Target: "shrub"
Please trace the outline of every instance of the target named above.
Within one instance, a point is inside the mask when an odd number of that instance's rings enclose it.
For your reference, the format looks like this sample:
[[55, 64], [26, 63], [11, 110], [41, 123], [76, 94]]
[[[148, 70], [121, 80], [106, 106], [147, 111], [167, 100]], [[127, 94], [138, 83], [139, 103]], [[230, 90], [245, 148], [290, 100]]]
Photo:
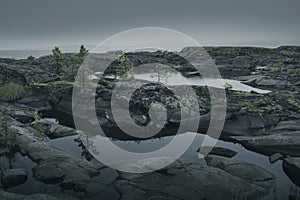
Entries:
[[232, 85], [226, 82], [226, 84], [224, 86], [225, 90], [227, 91], [232, 89], [234, 87]]
[[0, 147], [6, 147], [10, 148], [14, 146], [15, 139], [15, 135], [12, 133], [7, 129], [6, 120], [5, 116], [0, 112]]
[[23, 97], [29, 92], [27, 87], [19, 84], [12, 83], [8, 83], [1, 86], [0, 87], [0, 100], [3, 101], [14, 101]]

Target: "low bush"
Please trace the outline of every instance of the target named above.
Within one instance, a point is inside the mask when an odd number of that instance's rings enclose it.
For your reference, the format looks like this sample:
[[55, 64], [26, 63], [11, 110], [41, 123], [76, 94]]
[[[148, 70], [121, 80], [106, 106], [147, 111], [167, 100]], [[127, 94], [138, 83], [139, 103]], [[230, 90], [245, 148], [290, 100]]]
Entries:
[[28, 88], [28, 87], [19, 84], [11, 83], [6, 83], [8, 84], [1, 85], [0, 88], [0, 100], [8, 102], [17, 100], [23, 97], [29, 93], [30, 92]]

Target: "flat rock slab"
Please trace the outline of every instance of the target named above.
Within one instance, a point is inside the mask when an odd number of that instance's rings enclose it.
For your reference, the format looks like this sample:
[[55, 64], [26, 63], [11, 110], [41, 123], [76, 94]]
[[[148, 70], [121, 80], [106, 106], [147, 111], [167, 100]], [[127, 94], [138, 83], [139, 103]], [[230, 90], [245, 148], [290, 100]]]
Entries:
[[0, 112], [2, 112], [14, 118], [23, 123], [29, 123], [33, 121], [34, 121], [35, 111], [31, 108], [24, 106], [22, 107], [15, 105], [2, 102], [0, 102]]
[[35, 129], [39, 130], [44, 133], [51, 139], [59, 138], [69, 136], [75, 135], [79, 135], [81, 132], [75, 129], [68, 127], [52, 122], [51, 122], [48, 120], [42, 119], [31, 124]]
[[[236, 155], [238, 153], [235, 151], [231, 150], [227, 148], [221, 147], [214, 147], [204, 146], [202, 147], [201, 148], [201, 152], [205, 154], [206, 154], [207, 151], [209, 151], [208, 154], [213, 155], [217, 155], [231, 158], [232, 157]], [[200, 151], [200, 147], [197, 151], [199, 152]]]
[[275, 132], [277, 132], [281, 133], [279, 132], [294, 131], [300, 131], [300, 120], [292, 120], [288, 121], [283, 121], [277, 124], [277, 126], [271, 131]]
[[[267, 193], [272, 185], [272, 181], [275, 177], [269, 172], [265, 171], [262, 169], [256, 173], [258, 167], [252, 164], [245, 165], [244, 169], [240, 174], [234, 170], [226, 170], [216, 167], [209, 166], [204, 164], [181, 160], [177, 160], [169, 166], [160, 170], [143, 174], [121, 173], [115, 184], [115, 186], [121, 194], [121, 200], [150, 199], [197, 199], [201, 200], [220, 199], [258, 199]], [[144, 167], [141, 163], [149, 163], [149, 161], [143, 162], [131, 163], [132, 167]], [[242, 174], [246, 170], [245, 168], [251, 168], [246, 172], [252, 171], [253, 178]], [[241, 166], [236, 166], [236, 171], [242, 168]], [[164, 160], [159, 160], [157, 163], [164, 162]]]
[[287, 132], [279, 133], [271, 135], [263, 136], [233, 136], [229, 137], [231, 138], [242, 144], [244, 147], [253, 151], [261, 153], [269, 156], [275, 153], [281, 153], [282, 155], [299, 156], [300, 156], [300, 131], [294, 131], [292, 132]]
[[211, 155], [209, 155], [205, 157], [207, 164], [207, 165], [221, 169], [233, 175], [238, 177], [249, 181], [253, 184], [258, 185], [264, 187], [268, 187], [270, 184], [275, 178], [275, 176], [270, 172], [256, 165], [242, 161], [232, 159], [219, 156]]

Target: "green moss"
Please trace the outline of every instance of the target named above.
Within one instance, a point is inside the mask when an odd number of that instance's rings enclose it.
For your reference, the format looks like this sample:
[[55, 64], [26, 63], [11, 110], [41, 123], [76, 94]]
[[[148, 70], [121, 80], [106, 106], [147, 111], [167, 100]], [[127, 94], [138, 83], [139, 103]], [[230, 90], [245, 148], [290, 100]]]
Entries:
[[0, 87], [0, 100], [2, 101], [6, 101], [8, 102], [17, 100], [23, 97], [29, 93], [30, 91], [27, 87], [19, 84], [12, 83], [8, 83], [1, 86]]
[[298, 108], [299, 110], [300, 108], [300, 103], [298, 103], [295, 99], [291, 98], [288, 98], [286, 101], [291, 105]]

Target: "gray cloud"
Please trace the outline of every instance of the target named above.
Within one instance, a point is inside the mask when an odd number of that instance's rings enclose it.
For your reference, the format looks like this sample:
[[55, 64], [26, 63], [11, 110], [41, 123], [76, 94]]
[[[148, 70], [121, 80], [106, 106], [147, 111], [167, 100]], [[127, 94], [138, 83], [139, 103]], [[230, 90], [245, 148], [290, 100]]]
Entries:
[[77, 0], [28, 0], [24, 1], [14, 0], [0, 0], [0, 49], [33, 49], [46, 46], [79, 44], [83, 43], [96, 44], [113, 34], [132, 28], [147, 26], [159, 26], [177, 30], [189, 35], [204, 45], [263, 45], [268, 46], [286, 44], [300, 44], [300, 14], [298, 10], [300, 6], [300, 0], [251, 0], [247, 1], [241, 0], [204, 0], [184, 1], [168, 0], [162, 1], [154, 0], [150, 1], [132, 0], [123, 1], [115, 0], [104, 1], [94, 0], [81, 1]]

